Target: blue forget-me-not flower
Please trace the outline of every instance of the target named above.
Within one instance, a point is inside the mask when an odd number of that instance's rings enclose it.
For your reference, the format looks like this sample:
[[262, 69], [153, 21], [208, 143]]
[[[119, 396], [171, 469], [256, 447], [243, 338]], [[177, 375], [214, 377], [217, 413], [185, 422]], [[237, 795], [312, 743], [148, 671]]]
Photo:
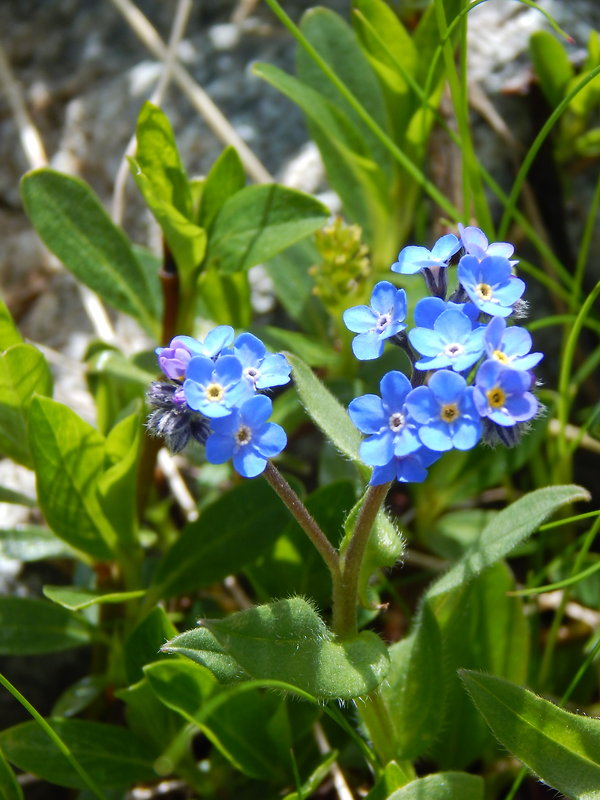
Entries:
[[349, 330], [358, 334], [353, 340], [352, 347], [355, 356], [361, 360], [369, 360], [377, 358], [382, 354], [385, 340], [396, 335], [406, 327], [404, 323], [406, 315], [406, 295], [404, 289], [398, 289], [387, 281], [381, 281], [375, 285], [372, 293], [370, 306], [362, 305], [347, 309], [343, 314], [344, 323]]

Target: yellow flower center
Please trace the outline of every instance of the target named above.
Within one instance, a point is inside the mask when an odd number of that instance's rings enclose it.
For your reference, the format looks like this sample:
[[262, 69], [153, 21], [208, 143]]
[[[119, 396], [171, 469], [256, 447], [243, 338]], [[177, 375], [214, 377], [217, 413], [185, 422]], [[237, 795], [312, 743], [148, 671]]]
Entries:
[[250, 442], [252, 437], [251, 433], [251, 429], [245, 425], [241, 425], [238, 429], [235, 435], [236, 442], [240, 446], [246, 445]]
[[460, 417], [460, 413], [458, 407], [455, 403], [449, 403], [441, 406], [440, 416], [443, 421], [449, 424], [453, 422]]
[[483, 283], [479, 283], [475, 288], [477, 294], [480, 299], [484, 301], [488, 301], [491, 300], [493, 294], [492, 287], [488, 284]]
[[493, 350], [492, 357], [501, 363], [505, 364], [509, 364], [511, 360], [503, 351], [499, 350]]
[[486, 392], [486, 396], [489, 404], [492, 408], [496, 409], [503, 408], [505, 404], [506, 400], [506, 396], [503, 390], [499, 387], [494, 387]]
[[205, 392], [205, 396], [208, 402], [221, 402], [225, 394], [224, 388], [221, 384], [217, 383], [211, 383], [206, 387]]

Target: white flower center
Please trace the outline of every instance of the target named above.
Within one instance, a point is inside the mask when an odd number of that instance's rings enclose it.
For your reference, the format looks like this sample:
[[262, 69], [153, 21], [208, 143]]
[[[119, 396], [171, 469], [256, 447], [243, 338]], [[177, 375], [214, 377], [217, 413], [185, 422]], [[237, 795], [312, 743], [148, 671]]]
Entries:
[[466, 351], [463, 345], [459, 343], [451, 343], [446, 345], [443, 352], [447, 357], [451, 358], [455, 358], [461, 355]]
[[255, 367], [246, 367], [243, 372], [243, 376], [245, 377], [254, 384], [260, 375], [260, 370]]
[[389, 326], [392, 320], [392, 316], [390, 312], [379, 315], [377, 325], [377, 330], [380, 331], [386, 330], [384, 329]]
[[394, 412], [389, 418], [389, 428], [395, 433], [396, 433], [402, 430], [406, 423], [405, 416], [399, 412]]
[[235, 439], [238, 446], [243, 446], [248, 444], [251, 440], [252, 436], [252, 432], [250, 428], [245, 425], [241, 425], [238, 429], [235, 434]]

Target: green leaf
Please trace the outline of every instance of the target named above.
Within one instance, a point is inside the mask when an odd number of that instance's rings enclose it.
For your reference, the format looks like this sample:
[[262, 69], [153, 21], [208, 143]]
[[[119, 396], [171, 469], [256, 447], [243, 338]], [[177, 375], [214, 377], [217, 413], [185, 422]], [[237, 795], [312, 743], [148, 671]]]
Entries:
[[142, 431], [141, 405], [138, 401], [135, 411], [116, 424], [106, 439], [106, 453], [116, 462], [103, 473], [98, 482], [98, 499], [103, 512], [117, 536], [119, 548], [132, 552], [138, 547], [137, 510], [137, 491], [138, 465], [141, 451]]
[[222, 683], [227, 684], [250, 680], [252, 676], [243, 669], [240, 665], [224, 648], [207, 628], [202, 627], [181, 633], [161, 648], [164, 653], [175, 653], [185, 656], [206, 668]]
[[23, 343], [23, 339], [4, 301], [0, 296], [0, 352], [14, 345]]
[[429, 604], [435, 614], [442, 638], [443, 654], [438, 666], [438, 680], [443, 683], [443, 703], [439, 708], [439, 731], [443, 733], [429, 749], [428, 755], [442, 768], [465, 768], [477, 758], [492, 758], [495, 751], [495, 744], [483, 722], [474, 712], [457, 677], [459, 668], [480, 669], [519, 682], [526, 680], [529, 657], [529, 628], [522, 601], [508, 594], [515, 589], [515, 581], [506, 564], [498, 562], [466, 586], [460, 587]]
[[339, 363], [339, 354], [332, 349], [330, 344], [323, 343], [320, 339], [314, 338], [301, 333], [271, 326], [263, 326], [256, 330], [256, 334], [272, 349], [276, 351], [283, 350], [289, 350], [303, 360], [308, 367], [325, 367], [334, 366]]
[[306, 781], [303, 782], [298, 791], [293, 792], [286, 795], [282, 800], [305, 800], [310, 797], [315, 795], [321, 783], [323, 783], [330, 772], [332, 766], [338, 758], [339, 754], [337, 750], [332, 750], [326, 754], [318, 765], [309, 776]]
[[199, 277], [198, 286], [198, 310], [200, 314], [208, 319], [216, 320], [221, 324], [228, 324], [235, 328], [247, 328], [251, 325], [252, 314], [251, 291], [247, 272], [228, 274], [222, 274], [215, 266], [206, 268]]
[[5, 486], [0, 486], [0, 502], [5, 503], [26, 506], [24, 507], [34, 508], [37, 504], [35, 499], [18, 491]]
[[99, 698], [108, 687], [109, 679], [105, 676], [87, 675], [69, 686], [59, 697], [52, 707], [51, 715], [59, 717], [68, 717], [75, 716], [88, 707]]
[[[389, 659], [385, 645], [377, 635], [368, 630], [344, 642], [333, 641], [333, 635], [310, 604], [302, 598], [292, 598], [242, 611], [220, 620], [204, 620], [201, 625], [210, 632], [226, 654], [236, 661], [252, 678], [279, 680], [297, 687], [316, 697], [324, 699], [350, 699], [367, 694], [381, 683], [389, 669]], [[169, 652], [181, 652], [177, 637], [162, 648]], [[199, 634], [197, 657], [201, 664], [202, 648], [206, 643], [205, 634]], [[188, 631], [185, 635], [185, 649], [190, 650], [196, 631]]]
[[45, 358], [34, 346], [27, 344], [15, 344], [0, 356], [0, 453], [27, 467], [32, 467], [32, 459], [27, 434], [28, 409], [33, 394], [52, 395], [52, 377]]
[[380, 690], [392, 718], [399, 758], [410, 760], [423, 756], [436, 738], [441, 724], [445, 689], [445, 681], [442, 674], [443, 660], [442, 638], [436, 618], [429, 607], [425, 604], [414, 628], [408, 636], [390, 647], [389, 652], [391, 663], [390, 671]]
[[541, 698], [521, 687], [497, 677], [462, 669], [461, 676], [475, 705], [501, 743], [546, 783], [567, 796], [579, 800], [597, 800], [600, 796], [600, 720], [570, 713]]
[[92, 289], [110, 305], [134, 317], [152, 334], [158, 333], [158, 311], [156, 304], [157, 291], [150, 284], [148, 275], [141, 267], [126, 236], [112, 221], [89, 186], [79, 179], [45, 168], [27, 173], [21, 181], [21, 192], [25, 209], [36, 230], [46, 245], [80, 281]]
[[[261, 600], [266, 601], [273, 597], [283, 597], [295, 594], [312, 598], [320, 606], [326, 607], [331, 600], [331, 580], [329, 572], [317, 550], [295, 520], [290, 519], [277, 539], [258, 562], [246, 570]], [[355, 498], [354, 485], [348, 481], [337, 481], [320, 487], [306, 498], [305, 505], [333, 546], [337, 548], [343, 528], [343, 521], [348, 509], [353, 505]]]
[[480, 776], [462, 772], [439, 772], [417, 779], [392, 793], [386, 800], [459, 800], [484, 800], [484, 781]]
[[206, 232], [178, 210], [175, 206], [157, 192], [156, 188], [151, 179], [144, 171], [143, 166], [133, 157], [129, 161], [133, 178], [147, 205], [160, 226], [178, 267], [182, 279], [186, 287], [192, 285], [194, 276], [201, 266], [206, 250]]
[[109, 559], [111, 555], [111, 546], [114, 542], [114, 533], [101, 511], [96, 492], [98, 478], [105, 469], [105, 442], [101, 435], [66, 406], [46, 398], [37, 397], [31, 402], [29, 428], [30, 443], [35, 466], [38, 496], [40, 507], [49, 525], [57, 536], [73, 547], [99, 559]]
[[23, 800], [23, 793], [21, 788], [15, 777], [14, 773], [5, 759], [0, 750], [0, 800]]
[[479, 539], [468, 548], [463, 557], [428, 589], [427, 598], [433, 599], [472, 579], [488, 566], [502, 559], [539, 527], [541, 523], [555, 511], [563, 505], [581, 500], [589, 500], [589, 493], [581, 487], [574, 485], [548, 487], [536, 490], [524, 496], [497, 514], [485, 528]]
[[307, 236], [326, 223], [329, 213], [325, 206], [309, 195], [275, 184], [246, 187], [228, 198], [216, 216], [210, 238], [207, 259], [225, 273], [236, 272], [266, 261], [289, 246]]
[[188, 180], [178, 152], [172, 128], [164, 112], [158, 107], [149, 102], [144, 102], [137, 120], [136, 133], [137, 145], [135, 157], [142, 171], [147, 177], [157, 198], [171, 205], [185, 217], [191, 220], [192, 214], [192, 199]]
[[[51, 718], [47, 721], [64, 742], [82, 767], [104, 788], [127, 788], [138, 782], [152, 780], [157, 777], [145, 747], [132, 732], [118, 726], [75, 719]], [[35, 721], [29, 721], [0, 732], [0, 745], [9, 761], [24, 770], [52, 783], [71, 788], [83, 789], [86, 785], [64, 756]]]
[[198, 223], [204, 228], [208, 230], [226, 200], [246, 186], [246, 179], [244, 167], [234, 147], [227, 146], [212, 166], [203, 185]]
[[10, 529], [0, 529], [0, 556], [26, 562], [38, 561], [53, 558], [72, 558], [75, 554], [51, 531], [46, 528], [34, 526], [24, 526]]
[[180, 733], [185, 723], [181, 716], [165, 705], [157, 696], [146, 677], [133, 685], [115, 692], [115, 696], [124, 702], [126, 719], [128, 727], [147, 744], [147, 748], [152, 756], [161, 760], [155, 766], [160, 769], [161, 774], [167, 774], [176, 770], [176, 765], [170, 755], [164, 753]]
[[537, 31], [531, 35], [529, 44], [532, 61], [539, 78], [542, 90], [552, 109], [559, 105], [566, 93], [567, 86], [574, 76], [574, 71], [564, 47], [554, 35], [546, 31]]
[[155, 606], [134, 628], [127, 637], [124, 644], [124, 661], [127, 679], [131, 683], [135, 683], [143, 678], [143, 667], [148, 663], [166, 658], [165, 654], [161, 653], [160, 649], [166, 641], [177, 635], [177, 630], [161, 606]]
[[307, 412], [315, 423], [342, 454], [354, 461], [359, 462], [358, 450], [362, 437], [351, 421], [347, 412], [339, 402], [330, 392], [316, 377], [310, 368], [299, 358], [287, 352], [287, 357], [293, 367], [293, 376], [298, 394]]
[[89, 644], [91, 639], [91, 630], [89, 625], [79, 617], [71, 612], [40, 599], [34, 598], [0, 597], [0, 653], [4, 655], [23, 655], [56, 652]]
[[122, 592], [100, 592], [86, 589], [74, 586], [69, 587], [45, 585], [43, 588], [43, 594], [55, 603], [66, 608], [77, 611], [99, 604], [125, 603], [129, 600], [139, 598], [144, 596], [145, 590], [137, 590]]
[[221, 580], [229, 574], [234, 574], [259, 557], [275, 540], [288, 522], [289, 513], [264, 480], [243, 482], [204, 510], [198, 520], [187, 525], [159, 565], [154, 580], [154, 587], [151, 591], [158, 596], [170, 596], [192, 590]]
[[235, 767], [251, 777], [261, 780], [282, 782], [291, 777], [289, 766], [289, 754], [292, 736], [287, 718], [285, 698], [274, 694], [267, 694], [255, 687], [241, 693], [237, 690], [223, 690], [209, 671], [182, 660], [150, 664], [144, 671], [153, 690], [166, 706], [177, 711], [199, 728]]

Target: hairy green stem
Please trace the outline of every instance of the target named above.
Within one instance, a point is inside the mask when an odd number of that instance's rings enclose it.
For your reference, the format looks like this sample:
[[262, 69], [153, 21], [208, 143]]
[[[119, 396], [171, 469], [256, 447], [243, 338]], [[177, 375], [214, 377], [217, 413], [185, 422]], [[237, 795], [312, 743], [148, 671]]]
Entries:
[[357, 625], [357, 616], [358, 594], [360, 573], [370, 533], [379, 510], [386, 496], [390, 483], [374, 486], [370, 486], [367, 491], [348, 545], [340, 558], [341, 579], [338, 586], [334, 586], [333, 629], [342, 638], [354, 635], [358, 632]]
[[266, 479], [312, 542], [322, 557], [330, 571], [334, 585], [339, 581], [339, 559], [338, 554], [325, 535], [318, 524], [289, 484], [274, 465], [268, 460], [264, 475]]

